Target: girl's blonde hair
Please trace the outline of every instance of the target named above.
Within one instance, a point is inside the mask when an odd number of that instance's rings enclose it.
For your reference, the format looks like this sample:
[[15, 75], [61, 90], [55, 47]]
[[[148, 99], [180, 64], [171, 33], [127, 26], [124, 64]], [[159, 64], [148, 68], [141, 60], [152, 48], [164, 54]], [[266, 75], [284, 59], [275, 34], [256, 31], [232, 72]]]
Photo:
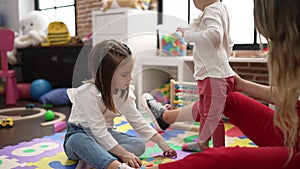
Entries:
[[269, 50], [268, 66], [269, 70], [271, 91], [274, 93], [275, 89], [278, 94], [275, 99], [276, 109], [274, 117], [274, 122], [281, 130], [284, 137], [284, 143], [289, 149], [289, 160], [291, 159], [294, 153], [295, 149], [300, 149], [299, 140], [300, 140], [299, 123], [299, 115], [296, 108], [299, 94], [300, 82], [300, 7], [300, 0], [254, 0], [254, 18], [256, 26], [259, 32], [268, 40]]
[[[89, 68], [92, 75], [92, 80], [89, 82], [94, 82], [96, 87], [101, 92], [103, 102], [107, 109], [118, 114], [118, 111], [117, 111], [113, 101], [111, 83], [112, 85], [112, 79], [117, 67], [127, 63], [132, 59], [132, 52], [126, 44], [113, 40], [105, 40], [99, 43], [94, 46], [90, 52], [88, 62]], [[129, 88], [121, 91], [121, 97], [128, 98]]]

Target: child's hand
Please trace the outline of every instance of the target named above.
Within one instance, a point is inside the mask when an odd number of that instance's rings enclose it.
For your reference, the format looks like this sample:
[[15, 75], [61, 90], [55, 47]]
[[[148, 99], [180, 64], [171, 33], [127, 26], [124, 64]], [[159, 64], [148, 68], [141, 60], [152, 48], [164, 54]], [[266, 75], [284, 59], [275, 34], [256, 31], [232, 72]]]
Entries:
[[153, 141], [157, 143], [159, 147], [163, 150], [163, 155], [169, 158], [177, 158], [177, 152], [175, 150], [171, 149], [167, 142], [164, 140], [160, 134], [156, 133], [151, 139]]
[[120, 156], [120, 159], [129, 166], [135, 168], [140, 168], [142, 164], [141, 160], [132, 153], [128, 153], [124, 156]]
[[177, 152], [173, 149], [169, 149], [171, 150], [165, 151], [164, 150], [163, 155], [169, 158], [177, 158]]
[[179, 26], [176, 30], [176, 32], [181, 32], [182, 36], [183, 38], [184, 36], [184, 34], [186, 30], [187, 29], [180, 27]]

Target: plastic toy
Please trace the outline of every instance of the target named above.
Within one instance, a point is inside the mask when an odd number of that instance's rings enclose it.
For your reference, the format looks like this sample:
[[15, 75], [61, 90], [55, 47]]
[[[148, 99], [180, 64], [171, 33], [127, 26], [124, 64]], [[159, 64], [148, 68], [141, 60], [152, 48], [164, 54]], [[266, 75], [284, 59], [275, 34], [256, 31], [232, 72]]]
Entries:
[[54, 119], [55, 115], [53, 111], [51, 110], [47, 110], [45, 114], [45, 119], [46, 121], [50, 121]]
[[54, 132], [58, 132], [63, 131], [66, 127], [66, 121], [58, 121], [60, 122], [55, 122], [54, 125]]
[[56, 22], [52, 22], [48, 25], [47, 42], [43, 43], [42, 42], [42, 46], [58, 45], [65, 44], [69, 43], [71, 39], [67, 26], [62, 22], [54, 21]]
[[169, 56], [185, 56], [186, 54], [186, 45], [184, 42], [183, 36], [182, 38], [179, 34], [180, 33], [175, 32], [169, 35], [162, 35], [161, 40], [161, 48], [164, 55]]
[[197, 93], [197, 83], [195, 82], [180, 82], [176, 81], [173, 79], [171, 79], [170, 82], [170, 104], [172, 109], [174, 108], [178, 108], [183, 107], [199, 99], [199, 97]]
[[168, 99], [167, 95], [165, 95], [162, 91], [158, 89], [155, 89], [151, 91], [150, 94], [159, 102], [163, 104], [168, 104]]
[[35, 105], [32, 103], [30, 103], [26, 105], [26, 109], [31, 109], [35, 108]]
[[3, 118], [1, 121], [1, 127], [13, 127], [14, 123], [12, 118]]
[[49, 121], [44, 122], [39, 125], [43, 126], [47, 126], [52, 125], [58, 122], [63, 121], [67, 118], [66, 117], [64, 114], [58, 112], [54, 112], [54, 116], [58, 117]]
[[49, 81], [48, 81], [44, 79], [38, 79], [33, 81], [30, 87], [30, 94], [32, 98], [38, 100], [41, 96], [45, 94], [51, 90], [52, 90], [52, 86]]
[[152, 94], [150, 95], [153, 95], [156, 100], [164, 105], [167, 104], [169, 104], [170, 92], [170, 84], [168, 83], [164, 83], [166, 84], [162, 84], [160, 87], [160, 88], [152, 90], [150, 93]]
[[43, 108], [48, 109], [53, 108], [53, 105], [51, 104], [43, 104]]
[[103, 6], [102, 11], [105, 11], [111, 8], [126, 7], [132, 8], [135, 9], [142, 8], [140, 9], [145, 10], [146, 8], [144, 4], [143, 0], [105, 0], [103, 1], [104, 5], [104, 8]]

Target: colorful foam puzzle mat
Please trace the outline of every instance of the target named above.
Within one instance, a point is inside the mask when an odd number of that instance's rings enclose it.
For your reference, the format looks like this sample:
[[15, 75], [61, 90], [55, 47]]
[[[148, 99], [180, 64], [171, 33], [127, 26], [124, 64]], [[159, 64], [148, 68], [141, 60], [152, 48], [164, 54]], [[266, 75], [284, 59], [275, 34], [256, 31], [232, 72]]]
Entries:
[[[7, 146], [0, 149], [0, 169], [71, 169], [76, 169], [77, 161], [68, 160], [68, 159], [63, 150], [63, 142], [66, 131], [64, 131], [40, 138], [37, 138], [27, 142], [21, 142], [16, 145]], [[169, 128], [161, 134], [171, 147], [177, 151], [178, 155], [177, 159], [172, 159], [162, 156], [162, 152], [157, 145], [150, 141], [146, 145], [146, 152], [140, 157], [142, 161], [143, 167], [149, 166], [181, 159], [190, 154], [190, 152], [181, 151], [182, 144], [186, 142], [191, 142], [197, 139], [198, 133], [196, 132]], [[250, 140], [235, 126], [229, 123], [225, 123], [225, 131], [226, 146], [235, 146], [256, 147], [256, 145]], [[137, 135], [126, 120], [121, 117], [115, 118], [116, 130], [132, 135]]]

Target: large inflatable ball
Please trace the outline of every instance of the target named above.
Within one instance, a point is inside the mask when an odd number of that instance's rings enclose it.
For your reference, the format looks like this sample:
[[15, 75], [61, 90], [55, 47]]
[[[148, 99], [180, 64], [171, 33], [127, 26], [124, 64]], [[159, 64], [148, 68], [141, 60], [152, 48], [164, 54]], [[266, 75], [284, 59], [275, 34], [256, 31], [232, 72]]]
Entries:
[[52, 90], [52, 86], [49, 81], [48, 81], [44, 79], [37, 79], [33, 81], [30, 87], [30, 94], [32, 98], [37, 100], [43, 95]]

